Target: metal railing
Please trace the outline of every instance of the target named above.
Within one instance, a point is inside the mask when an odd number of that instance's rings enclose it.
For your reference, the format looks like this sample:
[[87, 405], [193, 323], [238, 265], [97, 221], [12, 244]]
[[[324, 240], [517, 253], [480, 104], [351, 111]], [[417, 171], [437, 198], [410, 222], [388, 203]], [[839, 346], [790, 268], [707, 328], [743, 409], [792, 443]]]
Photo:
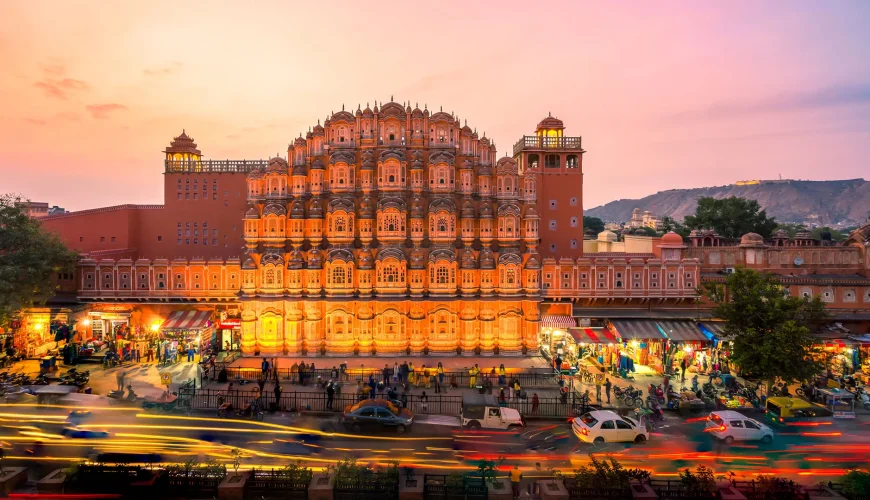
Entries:
[[[499, 376], [490, 370], [475, 377], [475, 386], [483, 385], [487, 380], [494, 386], [504, 385], [516, 378], [522, 388], [530, 388], [553, 387], [557, 385], [554, 371], [548, 367], [529, 371], [506, 373], [505, 384], [499, 384]], [[303, 373], [304, 385], [310, 385], [319, 380], [334, 380], [344, 382], [367, 382], [370, 375], [378, 382], [384, 380], [383, 369], [373, 368], [361, 368], [349, 369], [343, 373], [337, 369], [316, 368], [317, 369]], [[243, 380], [248, 381], [257, 381], [264, 375], [260, 368], [231, 367], [227, 366], [227, 381], [231, 382]], [[448, 387], [454, 379], [458, 387], [471, 387], [471, 374], [467, 371], [452, 371], [444, 373], [442, 386]], [[279, 381], [295, 384], [300, 383], [300, 373], [287, 367], [277, 369]], [[416, 368], [413, 377], [415, 387], [427, 387], [424, 373], [421, 368]], [[208, 376], [216, 378], [223, 367], [216, 364]], [[434, 375], [438, 377], [435, 368], [427, 368], [430, 372], [430, 376]], [[392, 384], [392, 377], [393, 367], [389, 369], [389, 383]], [[429, 381], [428, 388], [434, 388], [434, 381]], [[411, 377], [407, 378], [410, 384]]]
[[528, 136], [523, 136], [514, 146], [514, 153], [515, 155], [526, 149], [582, 149], [581, 144], [581, 137], [550, 137]]
[[165, 160], [165, 173], [247, 173], [255, 169], [265, 169], [269, 163], [265, 160], [192, 160], [188, 161], [180, 160]]

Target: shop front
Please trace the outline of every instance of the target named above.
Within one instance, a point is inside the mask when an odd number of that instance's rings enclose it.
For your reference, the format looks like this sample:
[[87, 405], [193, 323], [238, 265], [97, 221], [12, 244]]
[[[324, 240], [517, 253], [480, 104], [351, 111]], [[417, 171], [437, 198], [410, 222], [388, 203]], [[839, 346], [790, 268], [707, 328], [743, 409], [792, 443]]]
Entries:
[[602, 370], [610, 372], [619, 364], [620, 344], [615, 335], [607, 328], [580, 327], [582, 328], [573, 328], [569, 330], [573, 341], [568, 350], [568, 358], [574, 365], [583, 364], [592, 365]]
[[678, 373], [681, 366], [686, 366], [687, 372], [706, 373], [710, 370], [713, 364], [713, 353], [708, 349], [713, 346], [710, 338], [705, 335], [694, 321], [656, 321], [656, 324], [667, 339], [662, 364], [665, 373]]
[[640, 365], [658, 373], [664, 373], [664, 360], [668, 340], [656, 322], [648, 320], [612, 320], [609, 326], [618, 336], [622, 343], [621, 355], [618, 364], [619, 370], [628, 372], [636, 370], [634, 365]]
[[240, 349], [241, 335], [241, 318], [227, 318], [217, 322], [217, 329], [218, 333], [217, 338], [218, 349], [222, 351], [236, 351]]
[[69, 323], [70, 310], [54, 310], [46, 308], [39, 308], [25, 311], [11, 323], [11, 327], [5, 336], [3, 345], [12, 347], [27, 357], [38, 357], [46, 355], [48, 351], [58, 347], [59, 343], [69, 339], [70, 331]]
[[82, 340], [86, 343], [90, 341], [99, 344], [104, 344], [112, 342], [120, 338], [124, 339], [128, 337], [130, 332], [130, 312], [109, 312], [91, 311], [83, 324], [90, 329], [90, 337]]
[[547, 358], [553, 360], [557, 356], [566, 356], [568, 345], [574, 342], [568, 330], [577, 326], [575, 319], [569, 315], [546, 314], [541, 316], [539, 338], [539, 344], [543, 355]]
[[189, 360], [188, 353], [191, 349], [196, 356], [207, 350], [215, 340], [215, 330], [211, 321], [212, 311], [190, 310], [172, 312], [159, 328], [160, 336], [158, 351], [162, 359], [175, 360]]

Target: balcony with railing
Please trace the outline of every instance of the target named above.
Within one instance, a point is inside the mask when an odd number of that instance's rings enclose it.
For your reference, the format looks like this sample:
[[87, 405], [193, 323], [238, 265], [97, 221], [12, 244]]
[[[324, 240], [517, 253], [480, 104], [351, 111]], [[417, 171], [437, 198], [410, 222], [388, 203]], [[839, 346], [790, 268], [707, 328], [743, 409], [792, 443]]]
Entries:
[[524, 150], [570, 149], [582, 150], [581, 143], [581, 137], [550, 137], [528, 136], [523, 136], [514, 146], [513, 150], [515, 155]]
[[192, 160], [188, 161], [182, 160], [165, 160], [165, 173], [247, 173], [255, 169], [265, 169], [269, 163], [265, 160]]

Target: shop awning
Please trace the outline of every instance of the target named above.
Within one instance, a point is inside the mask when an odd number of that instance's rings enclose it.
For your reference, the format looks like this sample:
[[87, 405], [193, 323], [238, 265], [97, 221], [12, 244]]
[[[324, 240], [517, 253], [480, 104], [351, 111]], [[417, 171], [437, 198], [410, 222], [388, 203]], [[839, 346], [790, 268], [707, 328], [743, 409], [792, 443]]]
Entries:
[[653, 321], [635, 320], [637, 321], [625, 320], [618, 320], [611, 322], [615, 329], [617, 334], [621, 337], [623, 341], [630, 340], [644, 340], [661, 339], [665, 338], [659, 329], [658, 325]]
[[680, 342], [701, 342], [705, 343], [709, 341], [704, 335], [694, 322], [686, 321], [661, 321], [657, 322], [666, 336], [673, 341]]
[[541, 328], [559, 328], [561, 329], [576, 328], [577, 324], [573, 317], [566, 315], [542, 315], [540, 324]]
[[606, 328], [573, 328], [569, 330], [574, 340], [578, 343], [607, 344], [616, 342], [614, 335]]
[[212, 311], [205, 311], [190, 310], [186, 311], [176, 311], [170, 314], [161, 326], [161, 330], [187, 330], [202, 329], [208, 327]]
[[705, 334], [708, 333], [714, 337], [714, 338], [710, 340], [719, 340], [724, 339], [726, 335], [724, 330], [725, 324], [724, 322], [702, 322], [700, 324], [702, 331], [706, 330]]

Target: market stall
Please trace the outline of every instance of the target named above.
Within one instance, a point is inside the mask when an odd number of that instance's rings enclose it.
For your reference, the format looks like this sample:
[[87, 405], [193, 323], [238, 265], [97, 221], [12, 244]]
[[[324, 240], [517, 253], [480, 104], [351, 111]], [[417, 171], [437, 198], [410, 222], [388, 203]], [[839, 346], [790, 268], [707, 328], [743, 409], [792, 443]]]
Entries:
[[648, 320], [615, 320], [609, 324], [612, 329], [622, 341], [621, 355], [629, 360], [620, 359], [620, 368], [633, 370], [632, 364], [646, 366], [659, 373], [663, 373], [664, 367], [663, 362], [667, 340], [656, 322]]
[[569, 328], [570, 337], [567, 358], [574, 367], [580, 364], [590, 364], [601, 370], [610, 371], [610, 367], [617, 365], [620, 348], [618, 340], [614, 334], [607, 328]]
[[176, 359], [187, 359], [187, 349], [192, 348], [197, 355], [205, 351], [214, 339], [214, 331], [211, 319], [212, 311], [185, 310], [172, 312], [159, 328], [161, 340], [159, 346], [161, 356], [165, 356], [171, 360]]
[[542, 353], [546, 357], [553, 359], [557, 356], [565, 356], [568, 343], [571, 342], [568, 330], [577, 326], [576, 321], [573, 317], [566, 315], [546, 314], [541, 316], [539, 338], [539, 343]]

